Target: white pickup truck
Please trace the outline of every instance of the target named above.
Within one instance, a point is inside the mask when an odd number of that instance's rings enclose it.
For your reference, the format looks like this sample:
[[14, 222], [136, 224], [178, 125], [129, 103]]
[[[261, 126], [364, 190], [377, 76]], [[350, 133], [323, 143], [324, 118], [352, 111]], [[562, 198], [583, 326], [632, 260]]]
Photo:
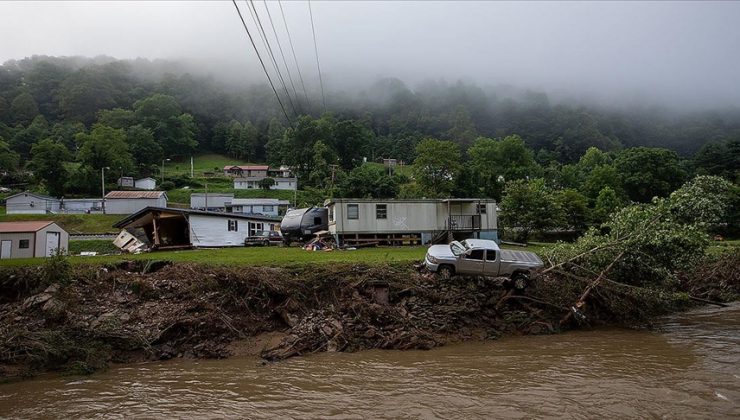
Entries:
[[534, 252], [511, 250], [501, 250], [496, 242], [490, 240], [472, 239], [467, 239], [461, 242], [454, 241], [448, 245], [434, 245], [429, 248], [425, 258], [425, 265], [430, 271], [438, 273], [443, 277], [448, 278], [456, 274], [476, 276], [505, 277], [510, 278], [503, 284], [521, 291], [528, 286], [530, 272], [544, 266], [542, 260]]

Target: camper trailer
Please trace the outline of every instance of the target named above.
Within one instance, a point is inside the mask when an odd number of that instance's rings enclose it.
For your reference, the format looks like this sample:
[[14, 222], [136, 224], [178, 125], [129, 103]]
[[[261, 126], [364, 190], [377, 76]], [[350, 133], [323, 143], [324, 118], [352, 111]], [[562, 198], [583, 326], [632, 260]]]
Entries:
[[289, 244], [294, 241], [301, 242], [312, 238], [315, 233], [328, 229], [328, 209], [321, 207], [310, 207], [299, 209], [289, 210], [282, 220], [280, 228], [285, 243]]

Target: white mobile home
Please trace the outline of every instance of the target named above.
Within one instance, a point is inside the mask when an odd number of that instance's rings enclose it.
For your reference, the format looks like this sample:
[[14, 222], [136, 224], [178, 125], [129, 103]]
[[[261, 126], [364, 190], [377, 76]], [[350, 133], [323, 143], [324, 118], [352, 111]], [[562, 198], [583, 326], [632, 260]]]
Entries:
[[219, 211], [226, 211], [227, 204], [231, 203], [234, 199], [234, 193], [192, 193], [190, 197], [190, 208], [198, 210]]
[[[265, 179], [267, 177], [246, 177], [242, 178], [236, 178], [234, 181], [234, 189], [257, 189], [261, 188], [259, 184], [261, 180]], [[269, 189], [282, 190], [297, 190], [297, 178], [272, 178], [276, 183]]]
[[66, 254], [69, 247], [69, 236], [67, 232], [52, 221], [25, 221], [23, 222], [0, 222], [0, 259], [45, 257], [49, 257], [58, 253]]
[[129, 214], [134, 213], [146, 207], [167, 207], [167, 196], [165, 192], [161, 191], [112, 191], [105, 196], [105, 212], [109, 214]]
[[101, 198], [63, 199], [60, 200], [60, 213], [75, 214], [80, 214], [101, 213], [103, 208], [103, 199]]
[[410, 244], [414, 245], [449, 241], [454, 238], [476, 238], [497, 240], [497, 205], [493, 199], [334, 199], [328, 200], [325, 204], [329, 212], [329, 230], [340, 244], [378, 243], [391, 245]]
[[150, 249], [169, 249], [199, 247], [220, 247], [243, 246], [245, 238], [263, 230], [278, 230], [280, 222], [279, 218], [251, 215], [168, 208], [149, 207], [139, 211], [116, 223], [114, 227], [124, 229], [135, 236], [148, 239]]
[[258, 214], [268, 216], [277, 216], [284, 213], [290, 203], [288, 200], [283, 200], [264, 198], [256, 198], [254, 199], [234, 199], [229, 203], [226, 204], [226, 211], [230, 213], [253, 214]]
[[6, 198], [6, 214], [37, 214], [58, 213], [60, 210], [60, 200], [55, 198], [26, 191], [18, 194], [12, 195]]

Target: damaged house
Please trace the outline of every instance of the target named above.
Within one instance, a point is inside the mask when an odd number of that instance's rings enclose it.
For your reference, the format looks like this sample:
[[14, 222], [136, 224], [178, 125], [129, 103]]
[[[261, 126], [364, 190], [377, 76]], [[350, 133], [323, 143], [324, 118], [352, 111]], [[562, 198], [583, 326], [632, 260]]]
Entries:
[[146, 207], [116, 223], [114, 227], [122, 229], [129, 234], [120, 233], [116, 245], [126, 250], [147, 248], [151, 250], [188, 248], [193, 247], [216, 247], [243, 246], [245, 238], [263, 230], [279, 230], [279, 218], [263, 216], [226, 213], [185, 209], [154, 207]]

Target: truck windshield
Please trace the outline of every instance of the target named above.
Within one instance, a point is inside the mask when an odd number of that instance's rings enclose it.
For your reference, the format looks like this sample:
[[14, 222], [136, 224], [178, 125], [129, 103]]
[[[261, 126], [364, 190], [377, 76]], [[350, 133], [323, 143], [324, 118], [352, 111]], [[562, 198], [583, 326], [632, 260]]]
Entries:
[[466, 246], [465, 246], [459, 242], [455, 241], [454, 241], [450, 243], [450, 247], [451, 251], [455, 256], [459, 256], [465, 252], [466, 250]]

